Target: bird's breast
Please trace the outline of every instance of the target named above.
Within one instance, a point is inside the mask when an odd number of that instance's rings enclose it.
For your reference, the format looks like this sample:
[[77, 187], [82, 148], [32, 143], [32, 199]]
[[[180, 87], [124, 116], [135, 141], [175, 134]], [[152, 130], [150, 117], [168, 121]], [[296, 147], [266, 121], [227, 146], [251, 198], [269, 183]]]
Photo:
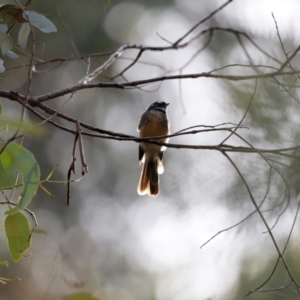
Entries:
[[[140, 127], [140, 137], [148, 137], [166, 135], [169, 133], [168, 122], [166, 115], [160, 112], [157, 112], [153, 111], [155, 112], [147, 112], [147, 114], [143, 121], [143, 122]], [[162, 139], [161, 141], [162, 141], [166, 139]]]

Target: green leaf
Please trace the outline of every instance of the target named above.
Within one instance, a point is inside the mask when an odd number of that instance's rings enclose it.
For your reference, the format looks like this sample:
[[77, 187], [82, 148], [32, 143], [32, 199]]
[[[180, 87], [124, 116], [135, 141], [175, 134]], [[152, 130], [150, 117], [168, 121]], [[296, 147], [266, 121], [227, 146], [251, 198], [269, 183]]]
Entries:
[[8, 282], [17, 281], [21, 280], [22, 279], [16, 278], [12, 279], [3, 277], [0, 277], [0, 283], [4, 285]]
[[101, 300], [98, 298], [96, 298], [89, 293], [81, 292], [83, 293], [78, 293], [70, 295], [63, 297], [64, 300]]
[[43, 32], [46, 33], [56, 32], [57, 30], [54, 24], [48, 19], [44, 16], [35, 12], [29, 11], [27, 11], [23, 13], [25, 13], [31, 24]]
[[30, 248], [31, 244], [31, 235], [28, 220], [25, 215], [20, 212], [13, 215], [8, 215], [5, 220], [5, 229], [6, 235], [8, 242], [9, 250], [12, 258], [14, 262], [18, 262], [22, 258], [23, 254], [26, 250]]
[[110, 5], [110, 3], [111, 5], [110, 0], [106, 0], [104, 1], [108, 4], [106, 5]]
[[9, 265], [7, 260], [3, 260], [5, 261], [0, 261], [0, 265], [4, 265], [6, 267]]
[[14, 5], [9, 4], [5, 4], [0, 6], [0, 21], [8, 25], [8, 26], [13, 24], [16, 23], [23, 23], [28, 22], [23, 18], [22, 13], [23, 13], [21, 9], [18, 7]]
[[29, 34], [30, 34], [30, 27], [29, 23], [23, 23], [19, 31], [18, 38], [18, 43], [23, 50], [26, 46]]
[[[21, 177], [22, 189], [20, 196], [19, 202], [14, 208], [4, 212], [9, 215], [13, 215], [26, 207], [30, 202], [35, 195], [37, 191], [39, 185], [40, 177], [40, 171], [39, 166], [32, 153], [23, 147], [15, 143], [11, 142], [7, 146], [2, 153], [0, 157], [1, 162], [4, 169], [9, 175], [16, 176], [16, 172], [19, 172]], [[4, 143], [0, 141], [0, 148], [3, 147]]]
[[2, 53], [2, 55], [6, 55], [4, 54], [14, 46], [14, 42], [13, 38], [9, 36], [1, 31], [0, 32], [0, 45]]
[[11, 189], [13, 188], [15, 184], [15, 180], [14, 177], [8, 174], [7, 173], [0, 164], [0, 190]]

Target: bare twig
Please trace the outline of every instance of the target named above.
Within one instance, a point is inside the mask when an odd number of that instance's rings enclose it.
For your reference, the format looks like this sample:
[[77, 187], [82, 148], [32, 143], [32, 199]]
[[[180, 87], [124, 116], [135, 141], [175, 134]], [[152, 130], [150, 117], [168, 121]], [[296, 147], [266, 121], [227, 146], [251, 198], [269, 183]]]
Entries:
[[88, 167], [85, 161], [84, 150], [82, 137], [81, 132], [80, 124], [78, 120], [76, 120], [76, 126], [78, 139], [79, 145], [80, 155], [82, 167], [82, 171], [81, 174], [82, 176], [88, 173]]
[[119, 73], [112, 77], [112, 80], [116, 79], [117, 77], [121, 76], [128, 70], [137, 63], [139, 59], [142, 55], [144, 51], [145, 50], [141, 49], [138, 52], [138, 53], [135, 59], [124, 69]]
[[280, 287], [276, 288], [267, 289], [263, 290], [259, 290], [249, 291], [246, 296], [248, 296], [253, 293], [256, 292], [262, 293], [265, 292], [270, 292], [279, 291], [284, 289], [288, 287], [292, 282], [292, 281], [291, 279], [288, 283]]
[[[62, 18], [60, 9], [61, 8], [57, 7], [57, 11], [59, 18], [60, 21], [70, 41], [70, 43], [73, 49], [77, 56], [78, 57], [82, 57], [79, 52], [74, 40], [69, 31], [65, 23]], [[81, 60], [86, 66], [87, 64], [87, 63], [83, 57]]]
[[211, 13], [206, 17], [193, 26], [189, 31], [175, 42], [174, 45], [178, 45], [189, 35], [198, 27], [202, 24], [208, 20], [214, 15], [220, 11], [233, 1], [234, 0], [229, 0], [223, 4], [218, 8]]
[[[275, 23], [277, 33], [281, 46], [282, 49], [286, 57], [287, 61], [287, 63], [293, 71], [294, 71], [294, 70], [291, 64], [287, 53], [284, 47], [283, 42], [281, 38], [281, 34], [280, 36], [278, 25], [274, 15], [272, 11], [272, 16]], [[299, 79], [299, 75], [297, 74], [296, 75]]]
[[[271, 272], [268, 278], [258, 287], [254, 290], [248, 291], [249, 292], [245, 295], [248, 296], [253, 293], [258, 292], [275, 291], [273, 290], [275, 289], [268, 290], [264, 290], [260, 291], [261, 288], [272, 278], [279, 263], [280, 259], [279, 255], [278, 257], [274, 267]], [[286, 250], [291, 237], [297, 218], [299, 211], [300, 206], [300, 202], [299, 200], [298, 204], [294, 219], [293, 218], [293, 223], [290, 231], [286, 242], [284, 248], [282, 252], [282, 256], [284, 254]], [[278, 290], [286, 288], [293, 280], [291, 279], [289, 284], [285, 285], [287, 286], [280, 287], [276, 289], [275, 290], [280, 289]], [[297, 288], [299, 294], [299, 284]]]
[[76, 133], [73, 146], [72, 157], [72, 161], [68, 170], [67, 177], [67, 206], [70, 206], [71, 192], [71, 173], [76, 174], [76, 147], [78, 139], [78, 131], [77, 134]]
[[223, 144], [237, 131], [245, 118], [248, 112], [253, 101], [254, 97], [256, 93], [257, 87], [257, 80], [256, 78], [255, 83], [254, 91], [251, 97], [248, 105], [240, 121], [235, 129], [220, 143]]
[[[212, 240], [220, 234], [236, 227], [240, 225], [247, 220], [258, 211], [254, 210], [247, 216], [237, 223], [231, 226], [221, 230], [215, 234], [204, 243], [200, 246], [200, 250]], [[270, 183], [271, 179], [272, 168], [270, 166], [270, 169], [268, 179], [268, 183], [267, 187], [266, 192], [260, 204], [259, 203], [259, 208], [261, 208], [261, 207], [265, 201], [269, 192], [270, 187]]]

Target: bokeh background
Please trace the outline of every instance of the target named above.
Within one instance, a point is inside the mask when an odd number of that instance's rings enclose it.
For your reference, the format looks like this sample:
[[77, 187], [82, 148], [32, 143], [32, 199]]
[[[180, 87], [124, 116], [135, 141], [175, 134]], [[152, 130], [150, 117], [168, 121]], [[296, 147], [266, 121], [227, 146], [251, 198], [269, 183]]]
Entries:
[[[98, 299], [147, 300], [242, 299], [248, 290], [255, 289], [267, 279], [277, 259], [275, 248], [260, 218], [255, 214], [239, 226], [220, 234], [201, 249], [202, 245], [216, 233], [237, 223], [255, 210], [244, 185], [227, 159], [217, 151], [170, 149], [165, 153], [165, 172], [161, 178], [161, 192], [158, 198], [140, 197], [136, 191], [139, 174], [137, 143], [84, 137], [85, 153], [89, 171], [78, 183], [72, 184], [71, 207], [66, 207], [66, 186], [58, 183], [47, 184], [46, 188], [56, 197], [50, 198], [40, 190], [29, 207], [35, 214], [39, 223], [39, 231], [34, 234], [31, 255], [16, 264], [10, 260], [3, 224], [3, 213], [7, 207], [0, 207], [0, 260], [8, 259], [11, 264], [7, 268], [0, 266], [0, 276], [23, 279], [0, 287], [0, 300], [33, 299], [70, 299], [73, 294], [88, 293]], [[160, 36], [174, 42], [195, 24], [224, 2], [215, 0], [161, 1], [141, 0], [137, 1], [111, 0], [111, 6], [100, 0], [74, 1], [33, 1], [30, 9], [42, 13], [56, 25], [58, 33], [44, 34], [36, 31], [36, 56], [45, 61], [57, 58], [67, 58], [116, 50], [121, 44], [134, 43], [155, 46], [167, 46]], [[139, 89], [88, 89], [77, 92], [72, 100], [65, 105], [68, 96], [49, 101], [49, 105], [85, 122], [103, 129], [134, 135], [142, 112], [154, 101], [170, 101], [169, 112], [172, 133], [193, 125], [214, 125], [226, 122], [238, 123], [244, 114], [255, 89], [255, 80], [231, 82], [225, 80], [202, 78], [151, 84]], [[201, 26], [199, 30], [215, 26], [231, 28], [245, 32], [260, 46], [281, 61], [285, 60], [271, 13], [275, 16], [286, 51], [290, 53], [297, 48], [300, 39], [299, 22], [300, 5], [298, 1], [236, 0]], [[291, 147], [299, 144], [299, 94], [296, 88], [298, 79], [295, 75], [280, 79], [291, 86], [287, 91], [270, 79], [259, 80], [252, 105], [243, 123], [248, 129], [239, 130], [241, 134], [257, 148]], [[299, 173], [297, 160], [287, 158], [279, 161], [287, 166], [273, 162], [269, 191], [262, 209], [271, 227], [289, 200], [288, 208], [282, 215], [273, 230], [277, 242], [282, 249], [291, 230], [299, 198]], [[278, 65], [262, 54], [248, 41], [243, 40], [251, 61], [233, 35], [218, 31], [207, 48], [181, 71], [186, 74], [205, 72], [230, 64]], [[24, 144], [34, 154], [40, 165], [43, 179], [58, 164], [52, 180], [65, 181], [72, 158], [73, 136], [45, 124], [46, 133], [43, 138], [26, 137]], [[204, 45], [205, 38], [201, 38], [185, 49], [172, 51], [144, 53], [140, 63], [124, 74], [127, 80], [137, 80], [175, 73]], [[73, 85], [86, 74], [87, 66], [84, 60], [73, 59], [51, 70], [55, 65], [37, 66], [33, 78], [32, 95], [39, 95]], [[257, 202], [263, 199], [268, 189], [269, 168], [258, 154], [230, 154], [246, 179]], [[7, 71], [1, 75], [0, 88], [25, 93], [27, 86], [27, 68], [9, 69], [29, 62], [27, 56], [13, 60], [4, 58]], [[294, 276], [300, 280], [299, 263], [299, 220], [297, 219], [285, 256]], [[176, 137], [171, 142], [185, 144], [218, 145], [227, 135], [219, 132]], [[251, 294], [248, 299], [298, 299], [296, 288], [291, 284], [288, 288], [273, 292]], [[138, 52], [132, 50], [127, 52], [97, 80], [105, 81], [122, 70]], [[265, 288], [279, 288], [290, 281], [281, 264]], [[21, 107], [1, 97], [4, 115], [20, 116]], [[250, 68], [232, 67], [221, 74], [243, 75], [253, 72]], [[91, 70], [104, 63], [107, 57], [92, 57]], [[246, 145], [233, 136], [226, 142], [231, 145]], [[297, 55], [292, 64], [296, 70], [300, 61]], [[279, 170], [286, 180], [285, 184], [275, 170]], [[38, 121], [28, 113], [27, 118]], [[0, 4], [15, 3], [7, 0]]]

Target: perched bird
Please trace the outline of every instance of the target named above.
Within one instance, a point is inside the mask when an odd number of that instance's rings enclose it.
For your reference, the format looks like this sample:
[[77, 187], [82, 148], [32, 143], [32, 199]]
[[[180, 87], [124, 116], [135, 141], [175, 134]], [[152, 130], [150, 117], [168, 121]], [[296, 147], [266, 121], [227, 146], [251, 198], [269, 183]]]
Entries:
[[[159, 178], [158, 174], [163, 174], [164, 169], [162, 161], [163, 157], [163, 151], [165, 151], [166, 147], [146, 142], [141, 142], [139, 145], [139, 164], [143, 163], [143, 165], [137, 191], [139, 195], [147, 195], [156, 197], [159, 193]], [[139, 137], [143, 138], [146, 137], [153, 137], [169, 135], [170, 131], [168, 118], [166, 110], [169, 103], [161, 102], [153, 102], [142, 115], [140, 121], [138, 128], [139, 133]], [[161, 138], [155, 140], [167, 143], [169, 138]]]

